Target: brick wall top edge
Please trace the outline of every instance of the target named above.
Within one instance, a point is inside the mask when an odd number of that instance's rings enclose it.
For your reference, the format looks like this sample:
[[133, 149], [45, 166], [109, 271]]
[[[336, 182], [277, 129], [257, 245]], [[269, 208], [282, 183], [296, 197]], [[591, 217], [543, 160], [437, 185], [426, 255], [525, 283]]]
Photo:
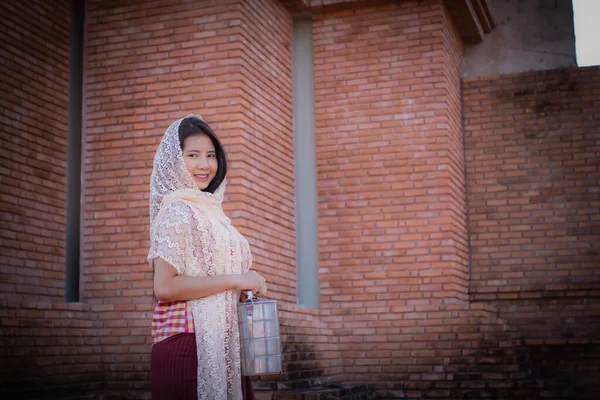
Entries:
[[294, 13], [302, 12], [306, 13], [319, 14], [340, 11], [344, 11], [370, 7], [374, 7], [398, 3], [398, 0], [306, 0], [301, 3], [299, 1], [292, 4], [289, 4], [293, 2], [284, 0], [283, 2], [288, 10]]
[[536, 71], [532, 71], [509, 74], [495, 75], [463, 78], [463, 83], [466, 84], [483, 81], [483, 82], [501, 79], [505, 79], [507, 80], [515, 78], [532, 77], [539, 77], [545, 75], [550, 76], [566, 72], [572, 74], [589, 74], [600, 73], [600, 66], [591, 66], [587, 67], [571, 67]]

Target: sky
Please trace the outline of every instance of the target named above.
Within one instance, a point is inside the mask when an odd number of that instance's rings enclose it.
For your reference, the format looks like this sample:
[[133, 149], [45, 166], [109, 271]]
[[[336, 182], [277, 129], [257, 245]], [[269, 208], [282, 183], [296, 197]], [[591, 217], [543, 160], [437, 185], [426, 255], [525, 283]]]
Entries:
[[578, 66], [582, 67], [585, 66], [600, 65], [600, 24], [598, 20], [600, 17], [600, 0], [573, 0], [573, 5], [575, 32], [575, 37], [577, 61]]

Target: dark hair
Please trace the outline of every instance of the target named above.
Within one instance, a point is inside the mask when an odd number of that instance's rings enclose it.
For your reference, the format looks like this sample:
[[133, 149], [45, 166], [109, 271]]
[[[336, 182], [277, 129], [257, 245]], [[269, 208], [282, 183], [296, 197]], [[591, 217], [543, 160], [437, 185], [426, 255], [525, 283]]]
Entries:
[[183, 150], [185, 139], [192, 136], [199, 136], [204, 134], [210, 138], [215, 148], [218, 167], [216, 175], [204, 191], [212, 193], [222, 184], [227, 172], [227, 163], [225, 151], [223, 146], [215, 134], [206, 122], [197, 117], [187, 117], [182, 120], [179, 127], [178, 132], [181, 149]]

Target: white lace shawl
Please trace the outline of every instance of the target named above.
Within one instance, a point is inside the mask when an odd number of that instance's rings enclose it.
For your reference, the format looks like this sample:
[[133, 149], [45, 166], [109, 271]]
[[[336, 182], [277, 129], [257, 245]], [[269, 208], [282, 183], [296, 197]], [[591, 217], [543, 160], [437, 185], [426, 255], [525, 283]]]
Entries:
[[[160, 257], [173, 266], [179, 275], [198, 276], [210, 276], [222, 274], [238, 274], [248, 270], [252, 261], [248, 242], [233, 226], [223, 212], [221, 205], [226, 184], [225, 180], [213, 194], [198, 189], [184, 164], [178, 133], [181, 118], [168, 128], [156, 153], [151, 181], [150, 216], [151, 224], [149, 261]], [[195, 331], [198, 361], [198, 399], [215, 400], [241, 400], [240, 346], [237, 319], [238, 293], [232, 289], [212, 296], [190, 301]]]

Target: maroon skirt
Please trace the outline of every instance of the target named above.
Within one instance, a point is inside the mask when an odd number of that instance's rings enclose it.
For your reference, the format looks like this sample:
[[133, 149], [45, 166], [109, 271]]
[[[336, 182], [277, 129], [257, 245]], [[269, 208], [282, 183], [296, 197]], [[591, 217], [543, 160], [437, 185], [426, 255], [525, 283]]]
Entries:
[[[183, 333], [172, 336], [152, 346], [151, 358], [152, 388], [152, 400], [197, 400], [197, 371], [198, 367], [195, 334], [191, 333]], [[242, 392], [244, 400], [255, 400], [251, 377], [242, 377]]]

